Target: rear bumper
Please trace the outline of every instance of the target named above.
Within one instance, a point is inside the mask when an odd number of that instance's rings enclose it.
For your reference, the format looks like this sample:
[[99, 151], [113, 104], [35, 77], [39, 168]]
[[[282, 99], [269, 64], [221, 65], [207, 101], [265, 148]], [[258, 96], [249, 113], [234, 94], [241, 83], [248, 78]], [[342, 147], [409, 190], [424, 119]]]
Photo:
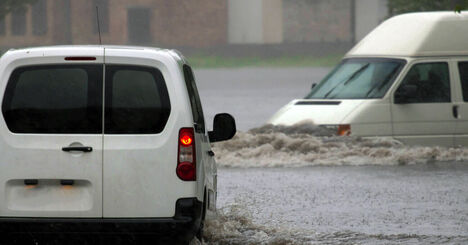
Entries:
[[193, 237], [200, 227], [202, 211], [202, 203], [195, 198], [186, 198], [177, 200], [176, 207], [176, 212], [174, 217], [164, 218], [15, 218], [0, 218], [0, 232], [4, 234], [14, 235], [18, 235], [22, 233], [35, 234], [47, 234], [62, 233], [75, 234], [79, 233], [110, 234], [132, 234], [165, 235], [163, 236]]

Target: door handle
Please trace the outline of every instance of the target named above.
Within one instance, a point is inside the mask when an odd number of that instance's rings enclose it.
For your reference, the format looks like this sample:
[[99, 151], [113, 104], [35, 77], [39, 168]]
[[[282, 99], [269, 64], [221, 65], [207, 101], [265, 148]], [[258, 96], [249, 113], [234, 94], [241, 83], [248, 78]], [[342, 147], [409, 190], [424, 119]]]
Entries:
[[458, 119], [459, 118], [458, 107], [459, 107], [458, 105], [454, 105], [452, 108], [452, 111], [453, 117]]
[[88, 146], [70, 146], [68, 147], [62, 147], [62, 151], [68, 152], [75, 151], [88, 152], [92, 152], [93, 148]]

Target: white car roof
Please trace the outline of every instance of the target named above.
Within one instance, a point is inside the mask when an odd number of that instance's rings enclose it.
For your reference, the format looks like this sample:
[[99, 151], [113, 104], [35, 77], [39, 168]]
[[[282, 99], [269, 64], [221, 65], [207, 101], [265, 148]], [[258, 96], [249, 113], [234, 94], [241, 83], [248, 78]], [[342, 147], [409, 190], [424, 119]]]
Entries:
[[457, 13], [453, 11], [437, 12], [413, 13], [400, 15], [390, 18], [377, 27], [347, 53], [346, 57], [355, 56], [440, 56], [463, 55], [468, 55], [468, 12]]

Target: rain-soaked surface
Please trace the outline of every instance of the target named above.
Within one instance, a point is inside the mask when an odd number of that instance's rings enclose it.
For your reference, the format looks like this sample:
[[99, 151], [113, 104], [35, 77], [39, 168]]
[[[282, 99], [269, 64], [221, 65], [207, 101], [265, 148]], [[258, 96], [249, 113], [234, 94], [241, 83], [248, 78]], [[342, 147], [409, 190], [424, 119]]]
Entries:
[[206, 119], [210, 121], [216, 112], [230, 112], [235, 116], [240, 130], [233, 140], [214, 145], [218, 166], [218, 213], [208, 221], [204, 242], [208, 244], [468, 244], [468, 157], [468, 148], [454, 148], [407, 146], [389, 138], [371, 139], [331, 136], [329, 132], [308, 123], [290, 128], [266, 126], [261, 126], [277, 109], [292, 99], [301, 97], [306, 94], [312, 81], [319, 81], [328, 69], [299, 68], [289, 69], [248, 69], [204, 70], [196, 71]]
[[208, 225], [208, 241], [215, 243], [255, 244], [264, 242], [270, 244], [302, 244], [307, 243], [316, 244], [427, 244], [431, 243], [468, 244], [468, 189], [465, 185], [468, 181], [468, 164], [437, 164], [433, 163], [404, 166], [364, 166], [288, 168], [222, 169], [219, 172], [218, 203], [220, 215]]

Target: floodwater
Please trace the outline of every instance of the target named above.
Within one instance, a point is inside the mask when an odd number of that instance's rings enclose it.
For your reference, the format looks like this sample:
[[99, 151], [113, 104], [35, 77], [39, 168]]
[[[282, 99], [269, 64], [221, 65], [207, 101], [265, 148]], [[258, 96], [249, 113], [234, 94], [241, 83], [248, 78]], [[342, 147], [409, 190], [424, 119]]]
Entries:
[[402, 166], [360, 166], [281, 168], [225, 169], [219, 171], [218, 217], [212, 219], [207, 227], [207, 242], [215, 244], [398, 244], [468, 244], [468, 189], [465, 185], [468, 181], [468, 164], [440, 164], [434, 163]]
[[211, 215], [207, 223], [204, 243], [209, 244], [468, 244], [468, 158], [468, 148], [452, 148], [407, 146], [391, 139], [364, 139], [352, 137], [335, 137], [315, 126], [307, 123], [290, 128], [261, 126], [273, 113], [290, 100], [303, 97], [309, 89], [311, 83], [319, 81], [327, 72], [327, 68], [247, 68], [239, 69], [195, 70], [207, 121], [211, 121], [216, 112], [229, 112], [235, 116], [239, 131], [233, 140], [214, 145], [218, 166], [218, 210], [216, 215]]

